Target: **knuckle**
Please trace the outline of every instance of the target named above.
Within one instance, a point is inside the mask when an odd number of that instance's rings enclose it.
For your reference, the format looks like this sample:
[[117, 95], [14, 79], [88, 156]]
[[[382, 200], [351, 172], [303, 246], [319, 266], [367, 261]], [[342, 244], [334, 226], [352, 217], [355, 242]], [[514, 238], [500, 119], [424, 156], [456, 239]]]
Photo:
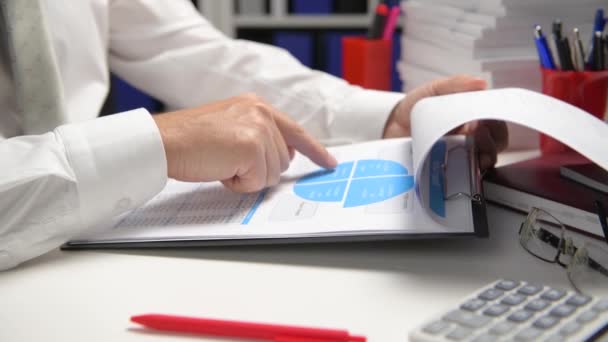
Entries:
[[259, 102], [254, 103], [253, 107], [255, 108], [255, 113], [260, 116], [264, 117], [267, 120], [272, 118], [273, 109], [270, 105], [262, 101], [257, 101]]
[[257, 111], [257, 110], [251, 113], [251, 120], [253, 124], [257, 126], [259, 129], [264, 128], [266, 128], [270, 123], [269, 119], [271, 118], [268, 115], [263, 112]]
[[263, 134], [261, 130], [254, 127], [250, 127], [245, 129], [240, 130], [239, 134], [237, 138], [237, 146], [239, 146], [239, 149], [244, 150], [248, 156], [256, 156], [263, 152]]
[[259, 96], [256, 94], [252, 92], [247, 92], [249, 93], [245, 93], [238, 96], [241, 99], [247, 101], [259, 101], [261, 100]]

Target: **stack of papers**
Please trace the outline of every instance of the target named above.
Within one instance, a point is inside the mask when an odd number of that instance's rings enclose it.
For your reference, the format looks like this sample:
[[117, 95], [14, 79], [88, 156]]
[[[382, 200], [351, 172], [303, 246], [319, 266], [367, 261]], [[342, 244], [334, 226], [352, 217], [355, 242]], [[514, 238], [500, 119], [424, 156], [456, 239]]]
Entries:
[[402, 60], [397, 64], [406, 91], [430, 80], [455, 74], [466, 73], [486, 79], [492, 87], [519, 87], [535, 90], [541, 90], [540, 69], [533, 36], [534, 25], [541, 25], [546, 36], [551, 38], [551, 25], [554, 19], [559, 18], [564, 24], [564, 35], [571, 39], [573, 27], [578, 27], [584, 40], [590, 39], [594, 14], [597, 8], [605, 7], [606, 0], [409, 0], [401, 2], [405, 15], [404, 33], [402, 37]]

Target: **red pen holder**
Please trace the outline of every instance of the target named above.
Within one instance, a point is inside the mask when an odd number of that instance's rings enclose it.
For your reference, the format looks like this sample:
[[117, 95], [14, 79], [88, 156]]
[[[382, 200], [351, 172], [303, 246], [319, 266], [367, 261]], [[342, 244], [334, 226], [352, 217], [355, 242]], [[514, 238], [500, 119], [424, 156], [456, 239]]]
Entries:
[[[571, 104], [584, 110], [604, 121], [607, 107], [608, 89], [608, 71], [561, 71], [546, 69], [542, 68], [542, 92], [547, 95], [554, 97]], [[548, 136], [540, 134], [540, 147], [543, 154], [564, 152], [570, 150], [567, 146], [556, 140]]]
[[344, 37], [342, 40], [342, 56], [343, 78], [352, 84], [361, 86], [369, 89], [384, 90], [391, 90], [391, 76], [392, 42], [389, 40], [372, 40], [361, 37]]

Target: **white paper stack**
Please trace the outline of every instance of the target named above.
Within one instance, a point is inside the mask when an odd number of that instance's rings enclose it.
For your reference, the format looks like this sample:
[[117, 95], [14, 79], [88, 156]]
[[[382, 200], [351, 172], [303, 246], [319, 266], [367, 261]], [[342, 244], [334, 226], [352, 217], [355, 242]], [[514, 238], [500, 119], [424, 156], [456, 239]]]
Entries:
[[606, 0], [408, 0], [401, 2], [405, 16], [402, 43], [402, 60], [397, 64], [406, 91], [428, 81], [441, 77], [463, 73], [471, 74], [486, 79], [492, 87], [520, 87], [539, 91], [541, 86], [539, 63], [533, 35], [535, 25], [541, 25], [548, 40], [551, 41], [551, 24], [556, 17], [563, 21], [565, 35], [572, 40], [572, 28], [578, 27], [586, 45], [590, 39], [595, 10], [606, 6]]

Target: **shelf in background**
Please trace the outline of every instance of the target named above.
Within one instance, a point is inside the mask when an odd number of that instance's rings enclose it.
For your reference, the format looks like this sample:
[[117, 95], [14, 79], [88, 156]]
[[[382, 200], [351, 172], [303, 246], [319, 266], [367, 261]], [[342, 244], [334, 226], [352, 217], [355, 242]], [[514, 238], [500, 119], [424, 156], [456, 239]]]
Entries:
[[234, 18], [235, 25], [239, 28], [348, 28], [359, 27], [364, 28], [368, 27], [371, 20], [370, 15], [345, 15], [334, 14], [330, 15], [288, 15], [279, 17], [269, 16], [245, 16], [239, 15]]

